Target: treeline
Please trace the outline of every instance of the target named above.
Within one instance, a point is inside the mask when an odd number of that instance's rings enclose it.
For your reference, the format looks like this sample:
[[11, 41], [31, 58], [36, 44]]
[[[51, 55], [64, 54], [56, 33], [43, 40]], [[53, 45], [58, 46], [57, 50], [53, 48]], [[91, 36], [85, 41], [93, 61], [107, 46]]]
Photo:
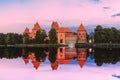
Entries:
[[53, 44], [57, 43], [56, 30], [52, 28], [51, 29], [48, 34], [49, 35], [47, 35], [45, 30], [39, 31], [36, 32], [35, 37], [36, 38], [31, 38], [33, 39], [29, 38], [29, 35], [28, 34], [24, 34], [23, 37], [23, 43], [26, 44], [47, 44], [52, 43]]
[[57, 43], [56, 33], [55, 29], [52, 28], [49, 32], [49, 33], [48, 37], [45, 30], [39, 31], [36, 32], [35, 36], [36, 37], [31, 39], [28, 34], [22, 34], [24, 35], [16, 33], [11, 33], [3, 34], [5, 33], [0, 33], [0, 45], [7, 45], [22, 44], [47, 44], [52, 43], [53, 44]]
[[0, 33], [0, 45], [5, 45], [10, 44], [11, 45], [18, 44], [22, 44], [23, 40], [22, 42], [23, 39], [21, 38], [24, 37], [20, 34], [16, 33], [8, 33], [6, 34]]
[[115, 64], [120, 61], [120, 53], [119, 55], [120, 50], [119, 49], [115, 49], [115, 48], [111, 50], [108, 48], [102, 49], [98, 48], [100, 49], [96, 48], [95, 48], [94, 52], [95, 51], [94, 57], [95, 61], [95, 62], [97, 66], [102, 66], [104, 64]]
[[96, 26], [96, 28], [94, 29], [94, 33], [91, 33], [89, 36], [90, 39], [94, 40], [94, 43], [120, 43], [120, 30], [116, 29], [115, 27], [109, 28], [104, 28], [100, 25]]

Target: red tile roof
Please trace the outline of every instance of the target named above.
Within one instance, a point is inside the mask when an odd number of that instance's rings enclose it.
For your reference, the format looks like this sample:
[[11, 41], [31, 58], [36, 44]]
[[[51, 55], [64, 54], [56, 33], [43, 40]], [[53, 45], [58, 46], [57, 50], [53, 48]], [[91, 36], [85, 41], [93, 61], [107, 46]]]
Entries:
[[62, 28], [64, 27], [60, 28], [56, 31], [59, 33], [71, 33], [72, 31], [68, 28]]
[[33, 32], [32, 31], [29, 35], [30, 39], [31, 38], [35, 37], [36, 34]]
[[86, 61], [86, 54], [87, 53], [83, 52], [79, 54], [78, 53], [78, 58], [77, 59], [78, 63], [82, 69], [82, 67], [83, 67]]
[[86, 61], [87, 60], [79, 60], [78, 63], [82, 69], [82, 67], [83, 67]]
[[56, 27], [57, 29], [59, 26], [59, 24], [55, 21], [53, 21], [51, 25], [52, 28]]
[[34, 26], [32, 30], [42, 30], [38, 22], [37, 21], [35, 25], [34, 23]]
[[85, 31], [86, 30], [84, 26], [82, 25], [84, 24], [81, 24], [78, 29], [78, 31]]
[[54, 62], [56, 63], [52, 63], [51, 66], [52, 70], [57, 70], [58, 66], [58, 62]]
[[23, 58], [25, 64], [26, 64], [30, 61], [29, 60], [28, 58]]
[[31, 33], [29, 32], [29, 28], [26, 27], [26, 28], [23, 33], [23, 34], [27, 33], [27, 34]]
[[35, 69], [37, 70], [41, 62], [36, 61], [32, 61], [33, 64]]

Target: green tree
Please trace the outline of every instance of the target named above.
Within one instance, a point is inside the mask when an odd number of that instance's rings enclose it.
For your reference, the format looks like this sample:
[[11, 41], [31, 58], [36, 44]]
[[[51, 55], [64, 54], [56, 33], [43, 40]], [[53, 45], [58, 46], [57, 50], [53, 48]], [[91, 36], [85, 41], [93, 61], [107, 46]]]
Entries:
[[50, 43], [54, 43], [53, 44], [57, 43], [56, 30], [53, 28], [52, 27], [49, 33]]
[[14, 36], [16, 45], [17, 44], [22, 44], [23, 38], [21, 34], [19, 34], [15, 33]]
[[41, 40], [41, 33], [42, 32], [38, 31], [36, 33], [35, 39], [35, 43], [40, 44]]
[[35, 39], [35, 43], [39, 44], [44, 43], [45, 43], [46, 33], [46, 31], [44, 30], [42, 31], [37, 31], [36, 34]]
[[2, 33], [0, 33], [0, 44], [3, 45], [5, 44], [5, 35]]
[[28, 34], [24, 34], [23, 37], [23, 43], [28, 44], [29, 44], [30, 41], [29, 36]]
[[14, 33], [7, 33], [5, 37], [5, 44], [10, 44], [11, 45], [15, 44], [15, 40]]
[[101, 25], [97, 25], [99, 26], [96, 26], [94, 33], [95, 31], [95, 35], [93, 36], [95, 36], [94, 40], [95, 38], [95, 43], [99, 43], [102, 42], [103, 39], [101, 39], [105, 36], [102, 36], [103, 32], [102, 31], [103, 29]]

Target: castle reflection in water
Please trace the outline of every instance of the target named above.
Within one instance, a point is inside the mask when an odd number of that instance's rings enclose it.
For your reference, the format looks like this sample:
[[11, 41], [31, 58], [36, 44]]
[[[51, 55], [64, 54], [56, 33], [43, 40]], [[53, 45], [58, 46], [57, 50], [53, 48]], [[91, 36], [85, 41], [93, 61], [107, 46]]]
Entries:
[[95, 48], [93, 49], [89, 48], [91, 49], [85, 48], [76, 48], [62, 47], [58, 48], [54, 47], [48, 48], [49, 47], [45, 48], [23, 48], [25, 49], [19, 48], [0, 48], [0, 60], [3, 59], [4, 61], [4, 58], [9, 59], [14, 59], [18, 60], [17, 58], [23, 59], [23, 64], [25, 63], [27, 65], [32, 65], [27, 63], [32, 63], [33, 67], [36, 69], [41, 68], [39, 67], [44, 67], [41, 65], [47, 65], [51, 67], [51, 70], [58, 70], [62, 67], [60, 66], [64, 67], [65, 64], [66, 66], [66, 64], [70, 66], [70, 64], [74, 64], [79, 66], [78, 67], [80, 66], [81, 69], [85, 67], [83, 66], [87, 66], [87, 64], [91, 64], [91, 66], [94, 62], [94, 65], [99, 66], [103, 66], [105, 64], [110, 65], [114, 65], [118, 62], [120, 62], [120, 49], [116, 48]]
[[31, 61], [35, 69], [39, 69], [38, 68], [42, 62], [44, 62], [46, 57], [48, 57], [48, 59], [51, 63], [51, 66], [52, 70], [57, 70], [59, 66], [60, 65], [64, 64], [68, 64], [74, 59], [76, 59], [78, 64], [78, 66], [79, 64], [81, 68], [83, 67], [86, 61], [87, 49], [85, 48], [81, 48], [75, 49], [77, 48], [69, 48], [63, 47], [53, 50], [52, 51], [52, 52], [47, 49], [46, 50], [42, 50], [42, 53], [39, 53], [39, 51], [35, 53], [36, 52], [27, 52], [26, 54], [24, 49], [22, 52], [23, 59], [26, 65], [28, 63]]

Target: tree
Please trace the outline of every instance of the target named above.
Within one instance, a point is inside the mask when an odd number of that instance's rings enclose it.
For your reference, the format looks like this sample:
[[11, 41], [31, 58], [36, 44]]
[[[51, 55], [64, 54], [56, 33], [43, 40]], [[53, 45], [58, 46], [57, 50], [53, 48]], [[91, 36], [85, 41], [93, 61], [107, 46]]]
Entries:
[[5, 44], [10, 44], [11, 45], [15, 44], [15, 40], [14, 33], [7, 33], [5, 37]]
[[51, 63], [54, 63], [56, 61], [57, 49], [58, 48], [53, 47], [55, 48], [49, 48], [49, 59]]
[[15, 33], [14, 36], [16, 45], [17, 44], [22, 44], [23, 38], [21, 34], [19, 34]]
[[29, 36], [26, 32], [23, 36], [23, 43], [28, 44], [29, 44], [30, 40], [29, 41]]
[[0, 43], [1, 45], [5, 44], [5, 35], [2, 33], [0, 33]]
[[41, 32], [39, 31], [37, 31], [35, 37], [35, 43], [40, 44], [41, 40]]
[[57, 43], [56, 30], [53, 28], [52, 27], [49, 33], [50, 43], [54, 43], [53, 44]]
[[98, 25], [95, 29], [95, 34], [94, 32], [95, 36], [95, 42], [98, 43], [120, 43], [120, 36], [119, 38], [120, 34], [120, 30], [118, 30], [114, 27], [110, 28], [101, 28], [103, 27], [99, 25], [99, 27]]
[[46, 35], [46, 31], [44, 30], [42, 31], [37, 31], [36, 34], [35, 39], [35, 43], [39, 44], [44, 43], [44, 42]]
[[105, 36], [101, 35], [104, 33], [102, 31], [103, 29], [101, 25], [97, 25], [99, 26], [96, 26], [95, 31], [95, 35], [93, 36], [95, 36], [94, 40], [95, 38], [95, 43], [98, 43], [102, 42], [103, 39], [101, 39]]

